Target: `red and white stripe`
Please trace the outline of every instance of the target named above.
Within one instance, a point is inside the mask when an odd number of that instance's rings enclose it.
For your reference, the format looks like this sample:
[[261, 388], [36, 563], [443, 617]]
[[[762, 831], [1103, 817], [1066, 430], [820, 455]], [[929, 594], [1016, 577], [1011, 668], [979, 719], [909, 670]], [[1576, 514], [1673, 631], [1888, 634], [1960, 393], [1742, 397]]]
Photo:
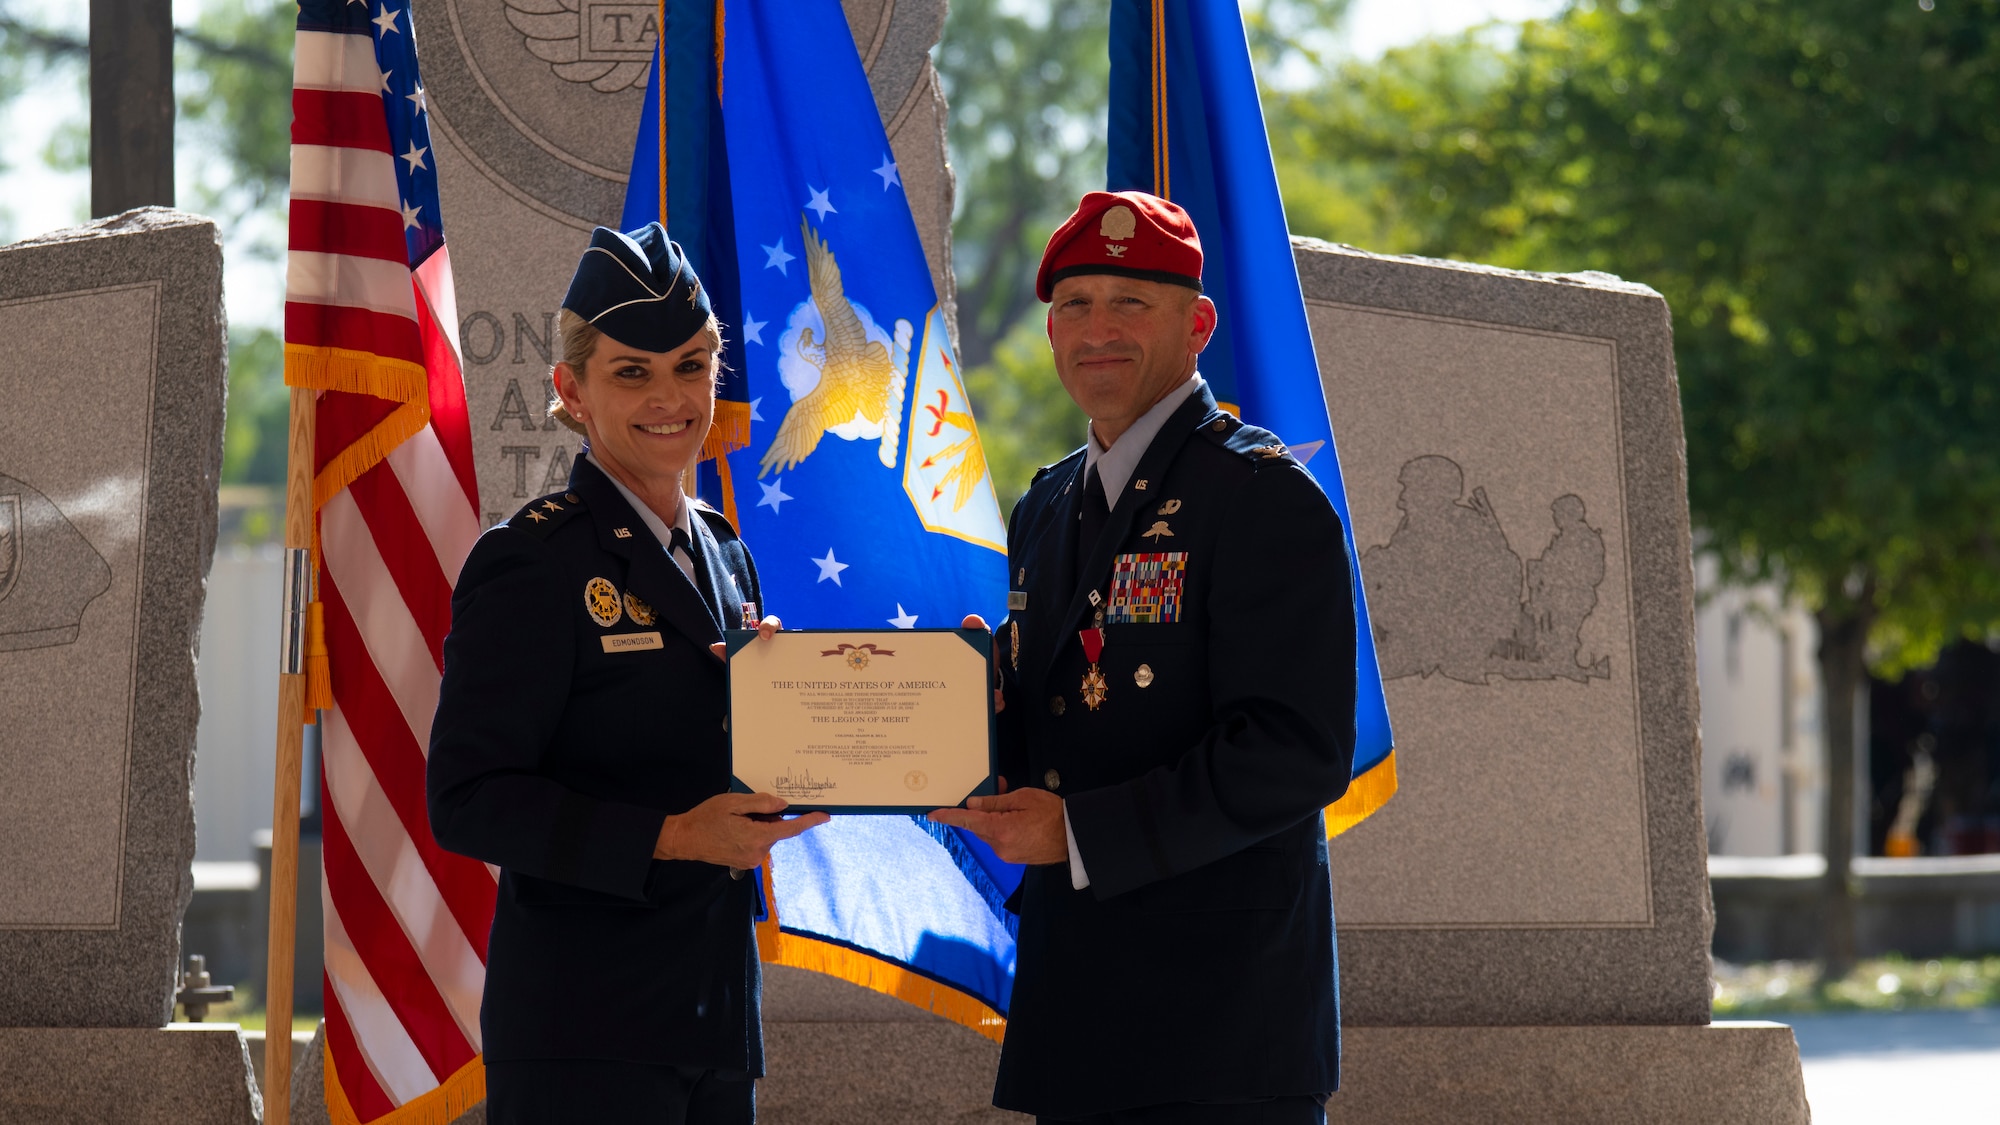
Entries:
[[[431, 422], [320, 507], [320, 584], [335, 704], [322, 718], [327, 1039], [344, 1099], [362, 1122], [378, 1120], [435, 1090], [481, 1051], [478, 1016], [496, 877], [490, 867], [442, 850], [430, 836], [425, 808], [424, 769], [454, 582], [480, 529], [456, 333], [449, 260], [441, 249], [411, 271], [372, 42], [365, 36], [303, 31], [298, 34], [295, 69], [292, 224], [286, 307], [287, 343], [373, 355], [423, 366], [428, 376]], [[317, 409], [321, 442], [350, 440], [382, 417], [387, 403], [365, 396], [322, 390]], [[321, 449], [322, 466], [339, 449]]]

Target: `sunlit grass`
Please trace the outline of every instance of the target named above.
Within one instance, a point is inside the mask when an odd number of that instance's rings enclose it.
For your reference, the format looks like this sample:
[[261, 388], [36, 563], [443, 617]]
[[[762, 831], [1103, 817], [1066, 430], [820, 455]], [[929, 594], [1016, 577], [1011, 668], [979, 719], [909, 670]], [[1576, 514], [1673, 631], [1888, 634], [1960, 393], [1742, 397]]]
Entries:
[[1755, 1018], [1770, 1015], [1835, 1011], [1888, 1011], [1948, 1008], [1969, 1008], [2000, 1005], [2000, 956], [1981, 958], [1948, 958], [1920, 961], [1896, 957], [1865, 960], [1844, 978], [1822, 984], [1819, 963], [1790, 961], [1737, 965], [1718, 961], [1715, 966], [1712, 1012], [1715, 1018]]

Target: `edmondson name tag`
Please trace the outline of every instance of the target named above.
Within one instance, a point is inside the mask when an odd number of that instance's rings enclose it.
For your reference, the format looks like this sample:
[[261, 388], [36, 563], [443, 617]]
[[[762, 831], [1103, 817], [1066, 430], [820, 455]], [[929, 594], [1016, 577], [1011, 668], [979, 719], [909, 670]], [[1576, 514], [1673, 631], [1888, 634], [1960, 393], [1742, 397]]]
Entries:
[[626, 651], [661, 649], [663, 645], [662, 634], [657, 631], [640, 632], [604, 635], [601, 639], [603, 649], [607, 654]]

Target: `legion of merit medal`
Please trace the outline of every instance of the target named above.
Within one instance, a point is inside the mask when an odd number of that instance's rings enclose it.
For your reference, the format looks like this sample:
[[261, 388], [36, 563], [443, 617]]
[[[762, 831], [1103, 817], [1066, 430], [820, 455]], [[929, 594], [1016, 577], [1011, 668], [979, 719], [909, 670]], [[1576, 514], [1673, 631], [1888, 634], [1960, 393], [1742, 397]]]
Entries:
[[1088, 708], [1093, 711], [1101, 706], [1108, 693], [1107, 681], [1099, 665], [1104, 642], [1104, 635], [1101, 626], [1079, 631], [1086, 657], [1091, 662], [1081, 681], [1081, 698]]

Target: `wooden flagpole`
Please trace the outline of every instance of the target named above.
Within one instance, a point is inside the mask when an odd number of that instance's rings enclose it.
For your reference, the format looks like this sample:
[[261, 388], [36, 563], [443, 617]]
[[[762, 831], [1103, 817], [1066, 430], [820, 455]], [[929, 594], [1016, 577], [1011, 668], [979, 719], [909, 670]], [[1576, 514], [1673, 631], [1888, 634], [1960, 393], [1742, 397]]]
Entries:
[[303, 728], [306, 722], [308, 617], [315, 567], [313, 559], [313, 458], [315, 391], [295, 386], [290, 391], [290, 423], [285, 528], [286, 568], [276, 741], [268, 936], [264, 1084], [264, 1120], [267, 1125], [287, 1125], [290, 1105], [291, 1039], [297, 911], [299, 825]]

